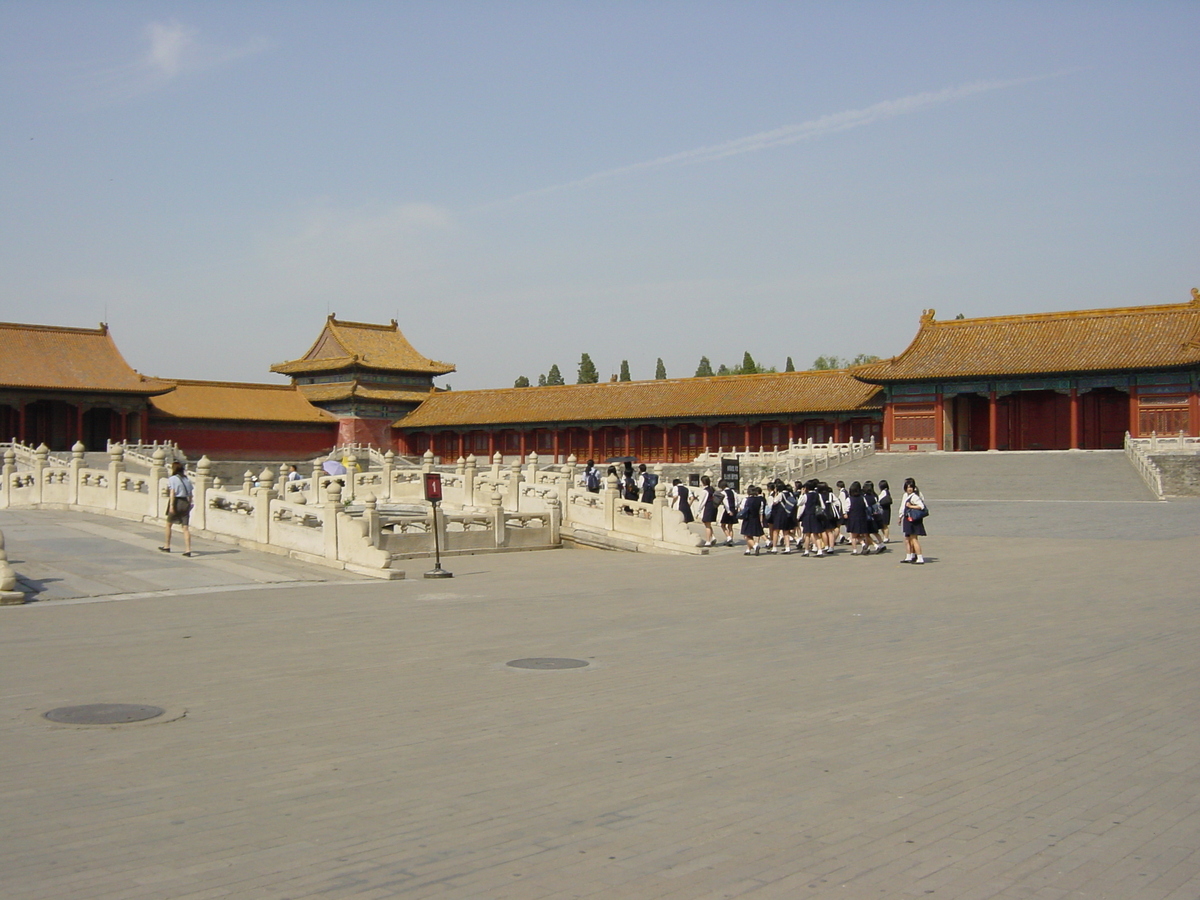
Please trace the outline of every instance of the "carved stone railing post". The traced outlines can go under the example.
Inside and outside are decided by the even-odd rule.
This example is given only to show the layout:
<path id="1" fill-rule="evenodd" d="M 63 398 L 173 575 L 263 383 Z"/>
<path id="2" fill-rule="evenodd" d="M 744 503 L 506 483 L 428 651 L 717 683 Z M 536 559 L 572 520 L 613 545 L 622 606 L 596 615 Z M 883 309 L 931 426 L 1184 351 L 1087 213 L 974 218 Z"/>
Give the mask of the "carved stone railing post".
<path id="1" fill-rule="evenodd" d="M 435 458 L 432 449 L 427 449 L 422 457 L 422 474 L 432 473 L 435 463 Z"/>
<path id="2" fill-rule="evenodd" d="M 325 492 L 323 532 L 324 538 L 324 556 L 329 559 L 338 559 L 337 517 L 341 508 L 341 486 L 335 481 L 331 481 Z"/>
<path id="3" fill-rule="evenodd" d="M 26 599 L 24 592 L 16 590 L 17 580 L 16 573 L 8 560 L 3 533 L 0 531 L 0 605 L 19 605 L 24 603 Z"/>
<path id="4" fill-rule="evenodd" d="M 78 440 L 72 447 L 72 458 L 70 464 L 70 468 L 68 492 L 68 504 L 77 504 L 79 499 L 79 487 L 81 476 L 81 471 L 84 466 L 85 445 Z"/>
<path id="5" fill-rule="evenodd" d="M 549 489 L 545 498 L 548 511 L 548 524 L 550 535 L 550 544 L 558 547 L 560 540 L 562 517 L 562 505 L 557 491 Z"/>
<path id="6" fill-rule="evenodd" d="M 381 500 L 390 501 L 392 497 L 393 473 L 394 469 L 395 453 L 390 449 L 383 455 L 382 470 L 382 475 L 383 483 Z"/>
<path id="7" fill-rule="evenodd" d="M 311 482 L 312 486 L 309 500 L 313 505 L 318 505 L 324 502 L 324 496 L 322 491 L 321 480 L 325 474 L 321 461 L 315 461 L 312 467 Z"/>
<path id="8" fill-rule="evenodd" d="M 491 478 L 493 485 L 498 485 L 500 481 L 500 471 L 502 464 L 503 457 L 500 451 L 496 451 L 492 457 L 491 474 Z"/>
<path id="9" fill-rule="evenodd" d="M 108 508 L 115 511 L 118 507 L 118 501 L 121 477 L 125 471 L 124 448 L 122 444 L 117 443 L 110 445 L 109 454 L 110 458 L 108 476 L 109 481 L 108 490 Z"/>
<path id="10" fill-rule="evenodd" d="M 380 517 L 377 506 L 377 498 L 373 493 L 367 492 L 362 498 L 364 509 L 364 521 L 367 526 L 367 533 L 371 546 L 378 548 L 380 544 L 381 526 Z"/>
<path id="11" fill-rule="evenodd" d="M 460 479 L 464 477 L 465 467 L 465 457 L 459 456 L 456 461 L 455 468 L 455 473 Z"/>
<path id="12" fill-rule="evenodd" d="M 511 501 L 511 507 L 513 512 L 519 512 L 520 502 L 520 485 L 523 480 L 521 465 L 519 460 L 515 460 L 512 465 L 509 473 L 508 482 L 508 490 Z"/>
<path id="13" fill-rule="evenodd" d="M 495 546 L 498 548 L 506 546 L 506 529 L 505 512 L 503 508 L 503 498 L 498 489 L 493 489 L 491 496 L 491 502 L 493 526 L 495 537 Z"/>
<path id="14" fill-rule="evenodd" d="M 45 476 L 45 470 L 48 466 L 49 447 L 44 443 L 41 443 L 36 449 L 34 455 L 35 502 L 41 503 L 43 499 L 44 484 Z"/>
<path id="15" fill-rule="evenodd" d="M 535 451 L 531 451 L 528 455 L 526 461 L 526 468 L 525 481 L 529 484 L 536 484 L 537 482 L 539 456 Z"/>
<path id="16" fill-rule="evenodd" d="M 358 462 L 357 456 L 352 451 L 344 458 L 344 465 L 347 471 L 346 480 L 346 489 L 343 494 L 343 502 L 349 502 L 355 498 L 356 493 Z"/>
<path id="17" fill-rule="evenodd" d="M 197 462 L 195 479 L 193 485 L 193 508 L 191 514 L 191 525 L 201 530 L 205 529 L 208 505 L 207 493 L 213 484 L 211 460 L 204 454 Z"/>
<path id="18" fill-rule="evenodd" d="M 668 508 L 667 503 L 667 485 L 661 475 L 655 489 L 652 514 L 652 539 L 660 541 L 664 540 L 665 534 L 665 516 Z"/>
<path id="19" fill-rule="evenodd" d="M 149 476 L 149 490 L 148 511 L 150 515 L 157 519 L 163 517 L 165 510 L 164 503 L 173 502 L 164 497 L 162 481 L 166 476 L 166 469 L 165 465 L 166 453 L 164 448 L 158 447 L 153 452 Z"/>
<path id="20" fill-rule="evenodd" d="M 603 496 L 605 526 L 608 531 L 615 530 L 616 515 L 619 497 L 618 480 L 615 475 L 607 475 L 605 481 Z"/>
<path id="21" fill-rule="evenodd" d="M 564 502 L 568 499 L 568 492 L 576 486 L 576 476 L 577 458 L 574 454 L 570 454 L 563 468 L 562 473 L 560 495 Z"/>
<path id="22" fill-rule="evenodd" d="M 254 488 L 255 475 L 251 470 L 248 469 L 243 472 L 242 489 L 242 493 L 251 496 Z"/>
<path id="23" fill-rule="evenodd" d="M 277 497 L 273 487 L 275 474 L 265 466 L 259 477 L 259 486 L 254 489 L 255 501 L 254 508 L 256 539 L 260 544 L 270 544 L 272 519 L 272 501 Z"/>
<path id="24" fill-rule="evenodd" d="M 463 508 L 475 506 L 475 496 L 477 472 L 477 459 L 473 454 L 469 454 L 465 460 L 463 474 Z"/>

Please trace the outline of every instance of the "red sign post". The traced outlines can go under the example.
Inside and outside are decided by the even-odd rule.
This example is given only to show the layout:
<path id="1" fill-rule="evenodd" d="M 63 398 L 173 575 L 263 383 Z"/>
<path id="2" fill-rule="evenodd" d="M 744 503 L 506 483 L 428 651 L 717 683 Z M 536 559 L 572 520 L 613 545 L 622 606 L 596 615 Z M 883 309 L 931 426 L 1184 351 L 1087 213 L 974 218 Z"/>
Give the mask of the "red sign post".
<path id="1" fill-rule="evenodd" d="M 431 503 L 432 507 L 433 520 L 432 525 L 434 534 L 435 552 L 435 569 L 425 573 L 424 578 L 447 578 L 452 577 L 452 573 L 442 569 L 440 562 L 440 529 L 438 525 L 438 504 L 443 499 L 441 475 L 437 473 L 424 473 L 424 491 L 425 499 Z"/>

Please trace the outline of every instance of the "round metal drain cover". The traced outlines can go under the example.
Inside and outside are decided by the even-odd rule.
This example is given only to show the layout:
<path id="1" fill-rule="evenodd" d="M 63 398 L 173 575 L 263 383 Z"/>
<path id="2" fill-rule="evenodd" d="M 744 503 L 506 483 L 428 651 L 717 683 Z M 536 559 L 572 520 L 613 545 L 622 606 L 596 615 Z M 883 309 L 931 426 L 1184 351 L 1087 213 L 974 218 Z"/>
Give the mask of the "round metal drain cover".
<path id="1" fill-rule="evenodd" d="M 166 710 L 155 706 L 127 704 L 89 704 L 85 705 L 61 707 L 45 712 L 44 717 L 51 721 L 68 724 L 102 725 L 132 723 L 151 719 L 163 714 Z"/>
<path id="2" fill-rule="evenodd" d="M 525 658 L 506 662 L 507 666 L 526 669 L 546 670 L 579 668 L 588 666 L 588 662 L 584 660 L 565 658 Z"/>

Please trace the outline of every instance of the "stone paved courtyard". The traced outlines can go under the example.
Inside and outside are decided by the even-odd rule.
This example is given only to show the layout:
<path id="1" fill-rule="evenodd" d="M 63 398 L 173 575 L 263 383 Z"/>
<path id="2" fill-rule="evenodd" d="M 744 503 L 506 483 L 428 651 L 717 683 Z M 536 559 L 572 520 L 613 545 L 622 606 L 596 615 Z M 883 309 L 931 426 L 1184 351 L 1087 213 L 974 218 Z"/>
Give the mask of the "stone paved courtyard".
<path id="1" fill-rule="evenodd" d="M 453 559 L 451 581 L 422 581 L 417 560 L 406 582 L 377 583 L 247 554 L 198 557 L 192 570 L 156 551 L 155 529 L 62 513 L 0 512 L 12 560 L 60 570 L 58 593 L 0 613 L 0 894 L 13 900 L 167 898 L 782 898 L 1200 898 L 1200 503 L 1153 503 L 1135 478 L 1099 456 L 1091 494 L 1066 483 L 1049 455 L 1029 497 L 964 492 L 964 484 L 1010 483 L 1001 471 L 953 472 L 939 483 L 935 458 L 915 462 L 932 505 L 924 568 L 899 565 L 900 552 L 865 558 L 746 557 L 726 549 L 701 559 L 576 550 Z M 110 727 L 53 725 L 41 714 L 59 706 L 103 702 L 157 704 L 171 721 Z M 118 536 L 89 532 L 84 574 L 61 547 L 52 567 L 43 559 L 83 521 L 121 530 Z M 586 668 L 537 672 L 504 665 L 523 656 L 586 659 Z M 898 485 L 905 459 L 867 466 Z M 103 591 L 67 587 L 103 579 Z"/>

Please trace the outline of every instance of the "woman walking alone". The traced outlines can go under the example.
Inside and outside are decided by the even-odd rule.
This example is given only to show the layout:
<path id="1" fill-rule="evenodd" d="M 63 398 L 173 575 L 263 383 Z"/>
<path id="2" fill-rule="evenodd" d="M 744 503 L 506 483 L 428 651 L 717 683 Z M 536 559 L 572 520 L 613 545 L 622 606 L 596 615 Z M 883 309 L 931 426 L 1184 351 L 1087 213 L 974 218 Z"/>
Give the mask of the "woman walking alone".
<path id="1" fill-rule="evenodd" d="M 926 505 L 914 479 L 908 478 L 903 482 L 904 496 L 899 520 L 905 539 L 907 553 L 902 563 L 924 564 L 919 538 L 926 535 L 924 524 Z"/>

